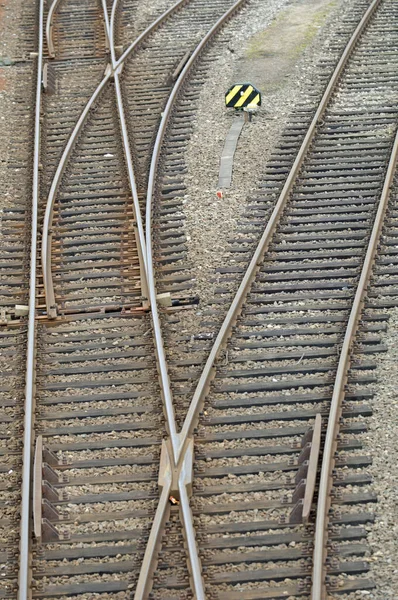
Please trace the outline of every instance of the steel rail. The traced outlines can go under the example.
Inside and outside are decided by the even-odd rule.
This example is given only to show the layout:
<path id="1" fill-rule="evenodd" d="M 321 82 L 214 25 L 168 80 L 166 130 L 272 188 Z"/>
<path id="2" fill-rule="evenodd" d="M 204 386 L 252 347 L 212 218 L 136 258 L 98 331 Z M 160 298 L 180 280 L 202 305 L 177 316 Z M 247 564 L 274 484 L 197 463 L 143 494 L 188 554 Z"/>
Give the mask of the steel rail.
<path id="1" fill-rule="evenodd" d="M 208 43 L 225 23 L 247 0 L 238 0 L 214 25 L 200 42 L 183 68 L 169 96 L 158 131 L 152 155 L 147 189 L 146 220 L 147 277 L 151 310 L 162 393 L 170 439 L 170 451 L 164 444 L 162 455 L 166 452 L 173 471 L 173 491 L 178 493 L 180 497 L 180 505 L 188 549 L 192 583 L 196 600 L 204 600 L 205 596 L 204 587 L 201 572 L 201 565 L 196 544 L 194 527 L 187 488 L 191 485 L 186 476 L 187 471 L 192 469 L 193 454 L 188 458 L 186 450 L 182 458 L 180 437 L 176 428 L 174 407 L 167 366 L 158 308 L 155 281 L 152 241 L 152 216 L 153 198 L 155 191 L 156 177 L 161 151 L 162 144 L 166 130 L 177 96 L 183 85 L 192 66 Z M 149 581 L 157 550 L 161 542 L 162 527 L 160 525 L 165 519 L 164 513 L 168 507 L 163 506 L 163 519 L 157 518 L 153 523 L 140 573 L 134 600 L 145 600 L 144 592 L 151 585 Z M 162 509 L 159 503 L 156 514 Z"/>
<path id="2" fill-rule="evenodd" d="M 55 198 L 60 185 L 61 179 L 78 136 L 83 126 L 92 107 L 112 75 L 111 70 L 108 65 L 104 77 L 99 84 L 84 108 L 79 118 L 64 150 L 57 168 L 50 190 L 47 202 L 46 207 L 43 225 L 41 259 L 42 263 L 43 279 L 47 314 L 49 318 L 55 318 L 57 313 L 52 273 L 52 258 L 51 254 L 52 238 L 52 234 L 51 230 Z M 54 0 L 48 15 L 46 31 L 48 48 L 50 48 L 51 37 L 49 37 L 50 25 L 54 16 L 54 12 L 61 0 Z M 102 0 L 102 3 L 105 17 L 105 29 L 106 35 L 109 41 L 109 22 L 107 21 L 106 0 Z M 56 53 L 49 54 L 54 58 Z"/>
<path id="3" fill-rule="evenodd" d="M 176 442 L 171 434 L 171 444 L 178 482 L 185 460 L 193 429 L 196 424 L 199 411 L 215 373 L 215 361 L 226 342 L 240 312 L 249 289 L 256 275 L 292 189 L 302 164 L 314 137 L 318 125 L 321 120 L 338 81 L 350 55 L 374 10 L 381 0 L 374 0 L 366 12 L 344 51 L 325 91 L 275 207 L 225 319 L 210 353 L 191 402 L 181 432 L 177 435 L 178 443 L 177 455 L 175 449 Z M 157 348 L 164 356 L 164 347 L 159 322 L 156 292 L 154 284 L 152 240 L 151 239 L 152 204 L 155 189 L 155 180 L 162 144 L 175 99 L 193 63 L 200 51 L 206 43 L 204 38 L 183 69 L 169 97 L 158 132 L 152 157 L 147 194 L 146 217 L 146 235 L 148 275 L 148 281 Z M 157 522 L 153 524 L 145 555 L 155 556 L 155 548 L 159 547 L 161 531 Z M 181 505 L 186 533 L 190 540 L 194 540 L 194 531 L 189 503 L 184 501 Z M 188 545 L 190 555 L 191 571 L 197 574 L 200 569 L 200 561 L 195 543 Z M 169 427 L 175 427 L 173 402 L 170 391 L 166 413 Z M 170 390 L 166 360 L 163 366 L 161 381 L 163 390 Z M 145 580 L 151 569 L 144 559 L 139 581 Z M 135 595 L 135 600 L 142 600 L 144 596 Z M 231 8 L 232 12 L 242 3 L 238 3 Z M 153 532 L 157 526 L 156 536 Z"/>
<path id="4" fill-rule="evenodd" d="M 312 142 L 318 126 L 322 118 L 336 86 L 348 60 L 371 16 L 381 0 L 374 0 L 365 13 L 348 43 L 331 78 L 307 132 L 291 170 L 261 238 L 222 325 L 209 355 L 190 404 L 180 435 L 180 449 L 179 460 L 181 460 L 189 439 L 196 424 L 199 412 L 209 388 L 211 382 L 215 375 L 215 361 L 224 347 L 238 318 L 251 285 L 255 278 L 268 248 L 301 167 Z"/>
<path id="5" fill-rule="evenodd" d="M 110 26 L 108 14 L 107 1 L 105 0 L 101 0 L 102 7 L 104 18 L 104 23 L 106 39 L 109 48 L 109 46 L 111 33 L 110 32 Z M 111 55 L 112 57 L 112 53 L 111 51 Z M 113 64 L 113 59 L 112 62 Z"/>
<path id="6" fill-rule="evenodd" d="M 125 115 L 123 99 L 120 82 L 120 76 L 124 63 L 115 69 L 116 63 L 116 57 L 114 41 L 116 11 L 118 7 L 118 0 L 114 0 L 112 7 L 110 25 L 107 13 L 105 15 L 108 28 L 108 36 L 111 55 L 112 67 L 114 70 L 113 78 L 114 78 L 116 101 L 124 155 L 126 163 L 130 189 L 133 200 L 135 222 L 134 226 L 138 229 L 138 236 L 136 233 L 137 246 L 140 268 L 141 290 L 141 295 L 146 303 L 148 299 L 147 268 L 147 262 L 145 240 L 145 235 L 133 165 Z"/>
<path id="7" fill-rule="evenodd" d="M 342 406 L 345 396 L 345 386 L 348 380 L 348 373 L 351 363 L 351 353 L 361 314 L 364 306 L 367 289 L 371 275 L 386 211 L 398 157 L 398 131 L 397 131 L 374 223 L 349 319 L 341 351 L 334 385 L 323 453 L 316 517 L 315 539 L 313 555 L 312 600 L 326 600 L 327 595 L 326 582 L 326 547 L 328 539 L 329 510 L 331 505 L 330 492 L 333 486 L 333 471 L 335 464 L 335 453 L 337 449 L 337 436 L 339 429 L 339 422 L 342 412 Z"/>
<path id="8" fill-rule="evenodd" d="M 153 32 L 156 28 L 164 22 L 167 18 L 180 9 L 191 0 L 179 0 L 163 13 L 146 29 L 139 35 L 136 39 L 124 52 L 119 59 L 115 62 L 115 69 L 117 69 L 120 65 L 124 63 L 126 59 L 131 53 L 143 40 L 148 34 Z"/>
<path id="9" fill-rule="evenodd" d="M 160 157 L 162 144 L 176 98 L 192 66 L 209 41 L 218 31 L 230 16 L 248 0 L 238 0 L 215 24 L 197 46 L 181 72 L 170 94 L 168 101 L 164 110 L 162 120 L 160 124 L 154 146 L 150 168 L 147 191 L 146 212 L 146 239 L 148 274 L 148 279 L 151 305 L 153 318 L 156 319 L 156 334 L 157 346 L 164 356 L 164 346 L 158 314 L 157 296 L 155 287 L 154 262 L 152 244 L 152 214 L 153 198 L 155 191 L 157 169 Z M 171 438 L 174 460 L 177 465 L 181 457 L 181 441 L 179 437 L 175 441 Z M 166 361 L 164 357 L 165 368 L 162 375 L 162 387 L 169 388 L 169 383 L 166 366 Z"/>
<path id="10" fill-rule="evenodd" d="M 163 461 L 159 470 L 158 485 L 161 492 L 155 515 L 148 540 L 134 596 L 134 600 L 146 600 L 151 590 L 152 584 L 152 577 L 155 569 L 157 554 L 160 548 L 161 540 L 158 532 L 163 530 L 170 512 L 169 498 L 171 493 L 173 474 L 173 469 L 168 450 L 166 446 L 166 442 L 162 440 L 162 452 L 161 456 Z"/>
<path id="11" fill-rule="evenodd" d="M 44 13 L 44 0 L 40 0 L 39 7 L 38 48 L 34 132 L 33 167 L 31 229 L 29 292 L 29 308 L 28 319 L 26 377 L 25 388 L 23 450 L 22 479 L 20 525 L 20 548 L 18 579 L 18 600 L 28 600 L 31 576 L 31 554 L 30 550 L 31 536 L 31 501 L 33 438 L 35 393 L 36 355 L 36 295 L 38 218 L 40 153 L 41 130 L 41 108 L 43 65 Z"/>
<path id="12" fill-rule="evenodd" d="M 174 12 L 191 0 L 179 0 L 163 13 L 145 30 L 138 37 L 126 50 L 115 65 L 115 68 L 119 67 L 125 60 L 136 46 L 139 43 L 145 38 L 148 33 L 153 31 L 161 24 Z M 50 58 L 55 58 L 55 50 L 52 37 L 53 26 L 53 22 L 56 10 L 57 10 L 61 0 L 54 0 L 49 10 L 46 25 L 46 39 Z M 109 32 L 109 25 L 106 24 L 107 19 L 105 17 L 105 30 Z M 106 11 L 106 17 L 108 16 Z"/>
<path id="13" fill-rule="evenodd" d="M 48 318 L 56 318 L 57 312 L 52 274 L 51 258 L 52 236 L 51 232 L 53 213 L 56 195 L 59 188 L 60 182 L 77 139 L 86 121 L 92 107 L 110 79 L 114 76 L 115 71 L 124 64 L 125 61 L 140 43 L 174 12 L 180 9 L 188 0 L 178 0 L 171 8 L 167 10 L 142 32 L 123 54 L 121 58 L 114 63 L 107 66 L 104 76 L 84 108 L 63 152 L 52 182 L 46 206 L 43 228 L 41 256 L 43 276 L 43 280 L 47 314 Z M 107 12 L 105 12 L 105 28 L 109 37 L 109 22 Z M 145 249 L 145 245 L 142 246 L 143 263 L 145 264 L 146 254 Z M 145 242 L 145 236 L 142 228 L 142 238 L 141 243 Z"/>
<path id="14" fill-rule="evenodd" d="M 104 16 L 107 24 L 108 30 L 108 37 L 112 64 L 112 68 L 115 69 L 116 58 L 115 45 L 114 43 L 115 27 L 116 11 L 118 7 L 119 0 L 113 0 L 110 23 L 109 22 L 108 15 L 106 9 L 106 0 L 102 0 L 104 8 Z"/>

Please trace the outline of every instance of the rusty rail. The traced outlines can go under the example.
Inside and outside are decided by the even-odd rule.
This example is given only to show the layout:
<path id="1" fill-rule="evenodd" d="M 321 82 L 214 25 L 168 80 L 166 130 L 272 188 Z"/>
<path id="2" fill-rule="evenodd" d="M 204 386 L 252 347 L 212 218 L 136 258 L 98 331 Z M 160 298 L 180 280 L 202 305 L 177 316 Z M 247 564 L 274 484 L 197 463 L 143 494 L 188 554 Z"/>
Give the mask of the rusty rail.
<path id="1" fill-rule="evenodd" d="M 31 554 L 30 550 L 31 536 L 31 505 L 30 501 L 31 491 L 33 440 L 36 360 L 36 295 L 38 218 L 40 151 L 41 121 L 41 108 L 43 61 L 44 11 L 44 0 L 40 0 L 39 5 L 38 46 L 34 133 L 32 199 L 31 230 L 29 293 L 29 305 L 27 351 L 24 416 L 23 453 L 20 532 L 20 550 L 18 580 L 18 600 L 26 600 L 29 596 L 29 590 L 31 574 Z"/>
<path id="2" fill-rule="evenodd" d="M 61 181 L 64 172 L 80 132 L 92 107 L 95 103 L 111 77 L 112 72 L 108 65 L 103 79 L 97 87 L 83 111 L 68 141 L 61 158 L 51 185 L 46 207 L 43 225 L 41 257 L 42 262 L 43 280 L 46 303 L 47 316 L 54 319 L 57 315 L 57 311 L 52 273 L 52 258 L 51 254 L 52 244 L 52 232 L 51 230 L 55 200 Z"/>
<path id="3" fill-rule="evenodd" d="M 53 23 L 55 14 L 59 4 L 61 0 L 54 0 L 48 12 L 46 24 L 46 39 L 48 50 L 50 59 L 55 57 L 55 50 L 53 40 Z"/>
<path id="4" fill-rule="evenodd" d="M 311 448 L 308 467 L 305 492 L 303 501 L 302 520 L 306 525 L 308 523 L 313 501 L 317 476 L 317 472 L 321 443 L 321 434 L 322 420 L 321 415 L 319 412 L 316 416 L 314 425 L 313 434 L 311 442 Z"/>
<path id="5" fill-rule="evenodd" d="M 328 526 L 329 518 L 328 514 L 331 503 L 330 494 L 333 484 L 333 471 L 335 463 L 335 452 L 337 448 L 337 436 L 339 429 L 339 421 L 342 411 L 342 406 L 345 396 L 345 388 L 348 378 L 348 373 L 351 363 L 351 352 L 365 300 L 368 285 L 374 263 L 395 170 L 398 156 L 398 131 L 394 143 L 378 208 L 368 246 L 362 270 L 345 335 L 339 360 L 332 398 L 324 447 L 317 510 L 314 548 L 312 600 L 326 600 L 327 596 L 326 583 L 326 547 L 328 539 Z"/>

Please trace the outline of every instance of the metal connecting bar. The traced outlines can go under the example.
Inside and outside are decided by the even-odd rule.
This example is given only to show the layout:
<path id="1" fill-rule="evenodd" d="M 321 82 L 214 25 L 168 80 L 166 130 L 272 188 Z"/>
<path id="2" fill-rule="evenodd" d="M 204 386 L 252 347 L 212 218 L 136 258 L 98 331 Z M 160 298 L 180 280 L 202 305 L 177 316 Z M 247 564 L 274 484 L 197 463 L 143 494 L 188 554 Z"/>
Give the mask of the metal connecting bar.
<path id="1" fill-rule="evenodd" d="M 311 600 L 323 600 L 327 599 L 326 580 L 326 548 L 328 537 L 328 530 L 330 502 L 330 493 L 333 483 L 333 470 L 335 462 L 335 452 L 337 448 L 337 435 L 339 428 L 339 421 L 342 411 L 342 405 L 345 395 L 345 387 L 351 362 L 350 356 L 352 347 L 362 311 L 380 237 L 398 157 L 398 131 L 394 143 L 379 204 L 354 300 L 349 319 L 340 356 L 333 392 L 324 447 L 317 510 L 313 566 L 313 583 Z"/>
<path id="2" fill-rule="evenodd" d="M 22 477 L 20 535 L 20 552 L 18 580 L 18 600 L 28 600 L 31 574 L 30 554 L 31 526 L 30 502 L 31 492 L 34 413 L 35 385 L 36 331 L 36 276 L 38 221 L 40 149 L 41 126 L 40 117 L 41 107 L 43 56 L 44 16 L 44 0 L 40 0 L 39 6 L 38 47 L 34 140 L 31 231 L 29 294 L 29 306 L 27 352 L 24 415 L 23 455 Z"/>

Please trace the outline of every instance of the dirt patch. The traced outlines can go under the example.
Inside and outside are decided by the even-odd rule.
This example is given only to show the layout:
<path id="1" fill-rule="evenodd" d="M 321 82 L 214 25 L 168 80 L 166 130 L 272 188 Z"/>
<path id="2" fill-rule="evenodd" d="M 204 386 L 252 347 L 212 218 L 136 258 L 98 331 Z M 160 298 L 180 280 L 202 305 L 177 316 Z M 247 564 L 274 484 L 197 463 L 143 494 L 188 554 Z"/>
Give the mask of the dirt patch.
<path id="1" fill-rule="evenodd" d="M 5 69 L 0 69 L 0 92 L 2 92 L 6 90 L 7 88 L 7 81 L 6 76 Z"/>
<path id="2" fill-rule="evenodd" d="M 299 57 L 313 41 L 316 35 L 337 3 L 335 0 L 305 0 L 297 2 L 288 6 L 281 12 L 270 26 L 254 35 L 249 42 L 243 57 L 238 62 L 236 69 L 236 78 L 240 81 L 249 80 L 264 93 L 275 91 L 280 88 L 292 73 Z"/>

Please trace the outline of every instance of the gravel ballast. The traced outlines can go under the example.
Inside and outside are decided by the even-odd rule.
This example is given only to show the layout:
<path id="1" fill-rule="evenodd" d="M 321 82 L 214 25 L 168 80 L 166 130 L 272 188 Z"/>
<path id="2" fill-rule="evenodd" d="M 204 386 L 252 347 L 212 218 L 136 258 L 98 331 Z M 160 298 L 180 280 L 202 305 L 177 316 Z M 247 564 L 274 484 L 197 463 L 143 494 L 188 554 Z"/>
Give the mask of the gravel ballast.
<path id="1" fill-rule="evenodd" d="M 384 339 L 389 351 L 375 356 L 378 363 L 377 375 L 378 381 L 376 394 L 372 403 L 373 415 L 367 422 L 370 423 L 369 430 L 364 439 L 364 450 L 372 456 L 373 462 L 369 470 L 374 479 L 373 488 L 377 495 L 378 501 L 375 509 L 376 515 L 376 520 L 369 532 L 368 541 L 373 552 L 370 561 L 372 565 L 371 571 L 372 577 L 377 585 L 377 589 L 366 596 L 375 600 L 397 599 L 398 595 L 398 468 L 398 350 L 397 342 L 398 336 L 398 309 L 392 309 L 388 329 Z"/>
<path id="2" fill-rule="evenodd" d="M 280 35 L 287 35 L 285 19 L 294 27 L 300 27 L 299 15 L 289 12 L 289 3 L 281 0 L 265 3 L 256 0 L 236 18 L 223 34 L 229 40 L 219 58 L 210 68 L 207 80 L 202 89 L 196 114 L 194 133 L 191 138 L 186 156 L 188 171 L 186 179 L 187 192 L 184 201 L 188 247 L 188 260 L 197 265 L 196 284 L 202 303 L 209 301 L 214 293 L 213 286 L 208 284 L 214 268 L 225 264 L 229 239 L 238 229 L 237 225 L 246 202 L 256 190 L 257 183 L 263 172 L 266 163 L 297 102 L 307 98 L 316 78 L 316 67 L 318 60 L 330 58 L 329 46 L 333 37 L 337 19 L 344 11 L 343 3 L 317 2 L 305 3 L 314 20 L 307 20 L 301 37 L 292 51 L 293 57 L 289 62 L 281 52 L 279 78 L 274 78 L 272 85 L 267 86 L 258 64 L 259 59 L 251 60 L 251 54 L 267 55 L 266 42 L 262 41 L 259 51 L 256 34 L 263 35 L 276 17 L 272 27 L 281 28 Z M 218 185 L 219 163 L 226 137 L 235 115 L 233 109 L 226 110 L 224 104 L 224 94 L 232 84 L 243 79 L 251 81 L 263 91 L 262 107 L 251 123 L 245 125 L 240 137 L 234 159 L 232 187 L 224 191 L 224 197 L 220 199 L 216 195 Z M 240 27 L 235 26 L 240 18 Z"/>

